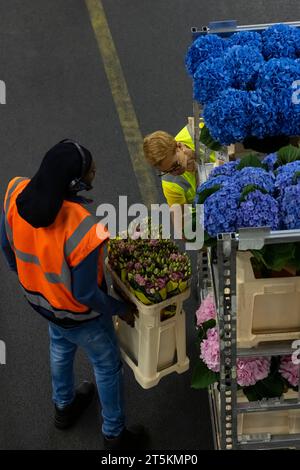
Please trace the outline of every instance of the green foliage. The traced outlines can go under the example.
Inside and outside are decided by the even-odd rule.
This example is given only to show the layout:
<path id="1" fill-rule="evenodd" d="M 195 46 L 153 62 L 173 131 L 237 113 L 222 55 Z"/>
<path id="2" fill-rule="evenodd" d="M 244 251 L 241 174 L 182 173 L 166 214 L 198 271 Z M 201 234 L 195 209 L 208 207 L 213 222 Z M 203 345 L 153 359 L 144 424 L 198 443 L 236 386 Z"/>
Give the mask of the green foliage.
<path id="1" fill-rule="evenodd" d="M 198 196 L 198 204 L 204 204 L 205 200 L 211 195 L 218 191 L 221 187 L 221 185 L 216 185 L 212 187 L 204 190 L 199 193 Z"/>
<path id="2" fill-rule="evenodd" d="M 296 147 L 292 145 L 288 145 L 280 149 L 277 153 L 277 165 L 280 166 L 284 165 L 291 162 L 298 160 L 300 160 L 300 148 Z"/>
<path id="3" fill-rule="evenodd" d="M 279 397 L 283 394 L 285 389 L 285 385 L 284 381 L 278 371 L 271 374 L 265 379 L 258 382 L 253 386 L 243 388 L 243 392 L 244 392 L 249 401 L 256 401 L 261 400 L 265 398 L 274 398 Z"/>
<path id="4" fill-rule="evenodd" d="M 298 180 L 300 177 L 300 171 L 298 171 L 294 173 L 293 178 L 293 183 L 296 184 L 297 184 Z"/>
<path id="5" fill-rule="evenodd" d="M 241 202 L 245 201 L 248 194 L 254 191 L 258 190 L 263 193 L 266 194 L 267 192 L 266 190 L 262 188 L 257 185 L 247 185 L 243 190 L 240 198 L 240 202 Z"/>
<path id="6" fill-rule="evenodd" d="M 212 237 L 205 231 L 204 234 L 204 246 L 207 247 L 216 247 L 217 245 L 217 239 Z"/>
<path id="7" fill-rule="evenodd" d="M 205 126 L 201 129 L 200 136 L 200 142 L 210 149 L 214 151 L 218 151 L 222 149 L 222 147 L 220 143 L 213 139 L 210 133 L 208 128 Z"/>
<path id="8" fill-rule="evenodd" d="M 237 170 L 241 170 L 246 167 L 256 167 L 265 169 L 264 165 L 261 162 L 257 155 L 258 154 L 251 153 L 251 154 L 244 156 L 241 160 L 237 167 Z"/>
<path id="9" fill-rule="evenodd" d="M 203 323 L 198 329 L 198 334 L 197 332 L 199 343 L 201 343 L 206 337 L 207 330 L 215 327 L 216 325 L 216 320 L 212 319 Z"/>
<path id="10" fill-rule="evenodd" d="M 195 389 L 204 389 L 211 385 L 219 380 L 219 374 L 212 371 L 208 369 L 208 368 L 203 361 L 199 358 L 198 358 L 193 371 L 192 378 L 191 387 Z"/>
<path id="11" fill-rule="evenodd" d="M 268 245 L 264 246 L 261 250 L 253 250 L 251 251 L 257 262 L 259 264 L 268 269 L 272 271 L 280 271 L 288 266 L 292 266 L 296 268 L 296 269 L 300 269 L 300 243 L 289 243 L 287 244 L 278 244 Z"/>

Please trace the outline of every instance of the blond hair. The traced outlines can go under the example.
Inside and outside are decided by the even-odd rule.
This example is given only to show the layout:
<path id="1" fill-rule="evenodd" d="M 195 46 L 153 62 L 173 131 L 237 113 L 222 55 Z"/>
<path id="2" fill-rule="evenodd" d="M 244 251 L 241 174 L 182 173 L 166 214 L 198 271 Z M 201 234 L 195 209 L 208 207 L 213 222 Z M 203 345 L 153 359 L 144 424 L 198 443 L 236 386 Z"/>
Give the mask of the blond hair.
<path id="1" fill-rule="evenodd" d="M 176 142 L 173 136 L 163 131 L 157 131 L 147 135 L 144 139 L 143 148 L 145 157 L 150 164 L 156 166 L 163 160 L 167 157 L 175 155 L 176 149 Z"/>

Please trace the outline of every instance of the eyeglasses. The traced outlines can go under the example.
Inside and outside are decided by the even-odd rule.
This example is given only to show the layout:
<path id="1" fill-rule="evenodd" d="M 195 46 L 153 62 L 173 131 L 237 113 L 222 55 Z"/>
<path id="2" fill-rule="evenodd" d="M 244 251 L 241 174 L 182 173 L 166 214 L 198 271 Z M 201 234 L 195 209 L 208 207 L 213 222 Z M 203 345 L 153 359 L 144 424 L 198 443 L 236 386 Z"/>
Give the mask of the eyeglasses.
<path id="1" fill-rule="evenodd" d="M 180 169 L 181 168 L 181 164 L 177 161 L 170 169 L 163 172 L 159 174 L 158 173 L 158 177 L 162 177 L 167 174 L 170 173 L 174 172 Z"/>

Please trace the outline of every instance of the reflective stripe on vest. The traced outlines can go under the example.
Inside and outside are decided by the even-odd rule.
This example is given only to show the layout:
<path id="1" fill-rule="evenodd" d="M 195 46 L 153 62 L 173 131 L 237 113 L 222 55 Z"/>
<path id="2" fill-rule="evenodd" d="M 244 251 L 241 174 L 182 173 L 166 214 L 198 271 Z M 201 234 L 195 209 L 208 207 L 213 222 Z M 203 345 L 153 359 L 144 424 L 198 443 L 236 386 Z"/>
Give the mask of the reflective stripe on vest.
<path id="1" fill-rule="evenodd" d="M 67 240 L 65 244 L 65 249 L 64 249 L 66 257 L 70 256 L 74 249 L 78 246 L 82 239 L 95 223 L 97 223 L 95 218 L 92 216 L 87 216 L 79 225 L 75 230 L 73 234 Z"/>
<path id="2" fill-rule="evenodd" d="M 62 319 L 69 318 L 76 321 L 81 321 L 87 319 L 87 314 L 83 313 L 83 314 L 78 313 L 76 314 L 69 311 L 59 310 L 54 309 L 51 305 L 45 298 L 40 295 L 27 292 L 20 284 L 20 286 L 27 300 L 34 305 L 44 308 L 52 312 L 56 318 Z M 98 312 L 91 311 L 88 315 L 89 319 L 95 318 L 99 316 Z"/>
<path id="3" fill-rule="evenodd" d="M 186 192 L 190 189 L 191 186 L 189 182 L 180 175 L 175 175 L 167 174 L 162 177 L 162 181 L 169 182 L 175 184 L 176 184 L 179 186 Z"/>
<path id="4" fill-rule="evenodd" d="M 171 190 L 173 185 L 175 185 L 174 189 L 176 193 L 176 185 L 183 189 L 187 203 L 191 205 L 194 201 L 196 194 L 196 177 L 193 173 L 186 172 L 182 175 L 177 175 L 167 174 L 162 177 L 162 185 L 167 185 Z M 194 177 L 194 182 L 193 180 Z"/>
<path id="5" fill-rule="evenodd" d="M 83 259 L 106 239 L 110 236 L 104 227 L 102 227 L 101 236 L 97 237 L 97 220 L 78 204 L 70 202 L 64 202 L 55 222 L 48 228 L 35 229 L 18 215 L 16 204 L 16 198 L 26 185 L 24 181 L 30 179 L 18 177 L 10 182 L 5 199 L 5 223 L 7 236 L 16 257 L 19 279 L 24 288 L 24 294 L 30 303 L 49 309 L 57 318 L 69 318 L 77 320 L 82 320 L 93 317 L 99 315 L 95 312 L 91 313 L 89 308 L 79 302 L 73 297 L 70 266 L 67 259 L 71 254 L 74 260 L 79 262 Z M 103 267 L 99 261 L 98 270 L 98 284 L 100 285 L 103 274 Z M 31 247 L 36 246 L 37 254 L 29 253 L 26 251 L 31 248 L 29 240 L 35 240 Z M 53 255 L 51 258 L 51 241 L 53 236 Z M 45 269 L 47 266 L 55 271 Z"/>
<path id="6" fill-rule="evenodd" d="M 14 249 L 13 244 L 13 238 L 11 228 L 8 222 L 7 217 L 8 211 L 10 204 L 11 196 L 15 189 L 16 189 L 20 182 L 29 179 L 26 177 L 19 177 L 15 179 L 15 180 L 11 187 L 10 187 L 6 197 L 4 211 L 5 209 L 5 225 L 7 236 L 8 239 L 12 249 Z"/>
<path id="7" fill-rule="evenodd" d="M 65 260 L 63 260 L 62 269 L 60 274 L 53 273 L 49 272 L 43 272 L 44 275 L 48 282 L 54 284 L 58 283 L 62 283 L 70 292 L 72 291 L 71 280 L 71 276 L 69 268 Z M 27 253 L 21 251 L 15 248 L 14 251 L 17 258 L 24 262 L 34 264 L 42 268 L 39 258 L 37 256 Z"/>

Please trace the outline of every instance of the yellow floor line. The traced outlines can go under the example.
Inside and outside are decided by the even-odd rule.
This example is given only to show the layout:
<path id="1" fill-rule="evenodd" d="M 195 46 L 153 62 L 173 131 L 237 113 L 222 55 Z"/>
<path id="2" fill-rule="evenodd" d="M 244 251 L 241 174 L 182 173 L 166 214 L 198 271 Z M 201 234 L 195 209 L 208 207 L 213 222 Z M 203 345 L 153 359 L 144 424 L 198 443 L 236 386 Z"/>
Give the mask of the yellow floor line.
<path id="1" fill-rule="evenodd" d="M 158 203 L 159 199 L 154 175 L 151 169 L 146 162 L 143 155 L 143 140 L 134 108 L 130 96 L 126 82 L 106 17 L 102 2 L 101 0 L 85 0 L 94 32 L 103 61 L 105 70 L 119 118 L 129 152 L 135 174 L 143 201 L 148 207 L 153 203 Z M 125 163 L 120 161 L 121 165 Z"/>

